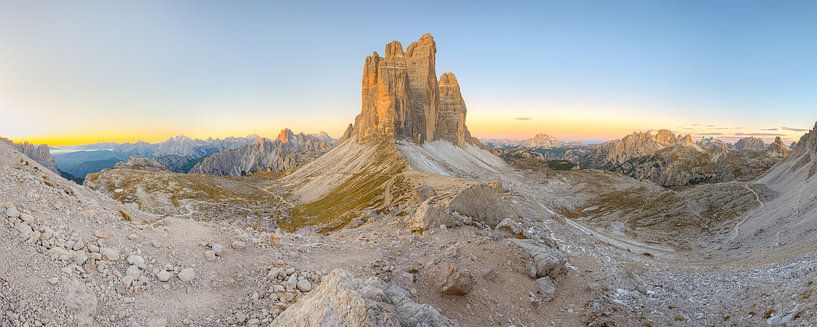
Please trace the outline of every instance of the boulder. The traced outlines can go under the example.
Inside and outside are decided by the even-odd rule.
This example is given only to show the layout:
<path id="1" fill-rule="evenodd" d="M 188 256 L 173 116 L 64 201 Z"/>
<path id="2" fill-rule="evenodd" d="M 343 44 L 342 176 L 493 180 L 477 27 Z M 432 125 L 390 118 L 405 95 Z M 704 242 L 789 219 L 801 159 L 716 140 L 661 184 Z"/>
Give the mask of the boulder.
<path id="1" fill-rule="evenodd" d="M 536 283 L 539 289 L 539 293 L 543 301 L 546 302 L 552 301 L 555 297 L 556 288 L 553 280 L 549 277 L 544 277 L 536 280 Z"/>
<path id="2" fill-rule="evenodd" d="M 461 191 L 452 199 L 448 203 L 448 209 L 470 217 L 474 220 L 493 227 L 500 223 L 503 219 L 510 218 L 517 218 L 521 215 L 505 202 L 506 201 L 490 187 L 486 184 L 477 184 L 468 187 Z"/>
<path id="3" fill-rule="evenodd" d="M 509 242 L 518 246 L 526 252 L 529 257 L 528 264 L 528 268 L 530 277 L 536 279 L 548 276 L 553 277 L 560 273 L 566 264 L 566 260 L 563 254 L 557 250 L 546 246 L 542 246 L 535 244 L 529 240 L 523 240 L 513 239 Z"/>
<path id="4" fill-rule="evenodd" d="M 475 280 L 471 273 L 465 269 L 447 261 L 443 261 L 435 266 L 435 283 L 439 290 L 439 292 L 445 295 L 464 295 L 469 293 L 474 288 Z"/>
<path id="5" fill-rule="evenodd" d="M 442 225 L 449 227 L 456 226 L 456 219 L 446 210 L 430 203 L 430 200 L 426 200 L 425 202 L 421 203 L 414 213 L 408 221 L 408 224 L 411 231 L 427 231 Z"/>
<path id="6" fill-rule="evenodd" d="M 362 279 L 353 277 L 350 273 L 342 270 L 335 270 L 323 278 L 321 284 L 278 316 L 274 321 L 274 326 L 414 326 L 455 326 L 457 325 L 430 306 L 416 303 L 408 297 L 408 292 L 394 285 L 389 285 L 375 278 Z"/>

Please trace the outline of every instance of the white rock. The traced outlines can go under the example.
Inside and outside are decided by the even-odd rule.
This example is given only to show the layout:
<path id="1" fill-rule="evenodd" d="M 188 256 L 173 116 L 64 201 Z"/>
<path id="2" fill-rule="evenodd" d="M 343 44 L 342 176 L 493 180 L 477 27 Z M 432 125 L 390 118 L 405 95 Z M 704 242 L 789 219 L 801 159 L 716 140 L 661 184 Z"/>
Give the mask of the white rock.
<path id="1" fill-rule="evenodd" d="M 205 256 L 206 261 L 211 262 L 215 260 L 216 259 L 216 255 L 214 251 L 210 250 L 206 250 L 204 253 L 204 258 Z"/>
<path id="2" fill-rule="evenodd" d="M 7 208 L 5 212 L 7 217 L 14 218 L 18 218 L 20 215 L 19 211 L 13 206 L 12 206 L 8 208 Z"/>
<path id="3" fill-rule="evenodd" d="M 83 264 L 88 260 L 88 256 L 82 251 L 75 251 L 72 256 L 72 261 L 78 265 L 82 265 Z"/>
<path id="4" fill-rule="evenodd" d="M 157 279 L 162 282 L 165 282 L 169 281 L 172 276 L 173 275 L 169 272 L 165 270 L 163 270 L 156 274 Z"/>
<path id="5" fill-rule="evenodd" d="M 120 252 L 118 249 L 106 247 L 100 248 L 100 252 L 103 256 L 105 258 L 108 260 L 113 261 L 119 260 L 120 256 Z"/>
<path id="6" fill-rule="evenodd" d="M 82 250 L 85 246 L 84 241 L 83 243 L 82 239 L 79 239 L 75 241 L 73 246 L 72 249 L 76 251 Z"/>
<path id="7" fill-rule="evenodd" d="M 276 280 L 278 276 L 282 271 L 282 269 L 278 268 L 272 268 L 269 272 L 267 276 L 267 279 L 272 280 Z"/>
<path id="8" fill-rule="evenodd" d="M 132 265 L 127 269 L 126 274 L 129 276 L 133 277 L 133 279 L 137 279 L 141 275 L 141 271 L 137 266 L 133 265 Z"/>
<path id="9" fill-rule="evenodd" d="M 144 269 L 146 266 L 145 260 L 143 257 L 133 254 L 135 255 L 129 255 L 127 259 L 128 263 L 132 264 L 140 269 Z"/>
<path id="10" fill-rule="evenodd" d="M 178 275 L 179 280 L 183 282 L 188 282 L 193 280 L 196 276 L 194 270 L 191 268 L 186 268 L 181 271 Z"/>
<path id="11" fill-rule="evenodd" d="M 135 278 L 129 275 L 124 277 L 123 277 L 121 281 L 124 286 L 126 287 L 130 287 L 133 283 Z"/>
<path id="12" fill-rule="evenodd" d="M 20 223 L 17 223 L 15 226 L 16 231 L 25 239 L 27 240 L 30 238 L 33 231 L 31 227 L 28 225 Z"/>
<path id="13" fill-rule="evenodd" d="M 298 280 L 296 275 L 294 274 L 292 274 L 287 281 L 286 286 L 287 291 L 291 291 L 296 289 Z"/>
<path id="14" fill-rule="evenodd" d="M 223 255 L 224 247 L 223 245 L 217 243 L 213 243 L 211 247 L 216 256 L 221 256 Z"/>
<path id="15" fill-rule="evenodd" d="M 232 248 L 238 250 L 244 249 L 246 246 L 244 242 L 240 241 L 233 241 L 231 245 Z"/>
<path id="16" fill-rule="evenodd" d="M 29 239 L 29 242 L 33 243 L 37 243 L 40 240 L 41 234 L 40 232 L 35 230 L 35 231 L 32 232 Z"/>
<path id="17" fill-rule="evenodd" d="M 59 278 L 57 277 L 52 277 L 48 279 L 48 282 L 52 285 L 54 285 L 58 283 L 59 282 Z"/>
<path id="18" fill-rule="evenodd" d="M 297 282 L 297 289 L 298 289 L 303 292 L 309 292 L 312 288 L 312 286 L 308 279 L 302 279 Z"/>
<path id="19" fill-rule="evenodd" d="M 556 288 L 555 285 L 550 277 L 544 277 L 536 280 L 536 282 L 539 288 L 539 292 L 544 302 L 548 302 L 554 299 L 555 297 Z"/>

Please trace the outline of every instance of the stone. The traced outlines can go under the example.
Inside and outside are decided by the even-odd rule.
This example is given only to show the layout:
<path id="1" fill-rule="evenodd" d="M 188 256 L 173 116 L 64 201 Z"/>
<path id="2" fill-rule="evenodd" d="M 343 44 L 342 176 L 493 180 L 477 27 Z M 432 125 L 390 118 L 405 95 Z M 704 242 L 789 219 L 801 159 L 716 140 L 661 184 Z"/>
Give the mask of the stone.
<path id="1" fill-rule="evenodd" d="M 513 239 L 509 241 L 518 246 L 527 252 L 529 256 L 528 267 L 530 277 L 536 279 L 548 276 L 555 277 L 564 268 L 566 261 L 565 257 L 557 250 L 551 248 L 538 245 L 533 243 L 529 240 L 523 240 Z"/>
<path id="2" fill-rule="evenodd" d="M 178 275 L 179 280 L 183 282 L 189 282 L 195 279 L 196 275 L 193 269 L 191 268 L 186 268 L 181 271 Z"/>
<path id="3" fill-rule="evenodd" d="M 20 224 L 19 222 L 15 224 L 15 230 L 21 235 L 23 239 L 27 240 L 30 238 L 33 231 L 31 227 L 29 225 L 21 223 Z"/>
<path id="4" fill-rule="evenodd" d="M 505 218 L 496 226 L 495 230 L 507 233 L 516 236 L 524 234 L 525 228 L 521 223 L 509 218 Z"/>
<path id="5" fill-rule="evenodd" d="M 556 288 L 553 280 L 549 277 L 544 277 L 536 280 L 536 283 L 539 288 L 539 292 L 540 296 L 544 302 L 548 302 L 552 301 L 555 297 Z"/>
<path id="6" fill-rule="evenodd" d="M 107 247 L 102 247 L 101 249 L 100 247 L 100 252 L 105 259 L 108 260 L 112 261 L 116 261 L 120 259 L 120 252 L 118 249 Z"/>
<path id="7" fill-rule="evenodd" d="M 457 325 L 431 306 L 416 303 L 408 296 L 406 291 L 394 285 L 387 284 L 375 278 L 362 279 L 353 277 L 350 273 L 342 270 L 335 270 L 324 277 L 320 285 L 283 311 L 274 321 L 276 326 L 384 326 L 388 327 L 407 326 L 428 326 L 451 327 Z"/>
<path id="8" fill-rule="evenodd" d="M 51 285 L 55 285 L 59 282 L 59 278 L 57 277 L 52 277 L 47 280 Z"/>
<path id="9" fill-rule="evenodd" d="M 240 241 L 234 241 L 230 244 L 233 249 L 240 250 L 244 249 L 246 246 L 244 242 Z"/>
<path id="10" fill-rule="evenodd" d="M 133 265 L 130 265 L 126 271 L 126 275 L 129 276 L 133 277 L 134 279 L 138 279 L 141 275 L 141 271 L 137 266 Z"/>
<path id="11" fill-rule="evenodd" d="M 84 249 L 85 247 L 85 245 L 82 239 L 77 239 L 74 243 L 72 250 L 77 251 Z"/>
<path id="12" fill-rule="evenodd" d="M 292 291 L 296 289 L 298 280 L 296 275 L 295 274 L 291 274 L 286 283 L 286 287 L 287 291 Z"/>
<path id="13" fill-rule="evenodd" d="M 217 243 L 213 243 L 211 247 L 216 256 L 222 256 L 224 252 L 224 248 L 225 249 L 223 245 Z"/>
<path id="14" fill-rule="evenodd" d="M 133 254 L 129 256 L 128 256 L 127 260 L 130 264 L 135 266 L 139 268 L 140 269 L 145 269 L 146 265 L 145 260 L 144 258 L 138 255 Z"/>
<path id="15" fill-rule="evenodd" d="M 88 259 L 88 256 L 82 251 L 75 251 L 72 256 L 72 260 L 75 264 L 79 265 L 83 265 Z"/>
<path id="16" fill-rule="evenodd" d="M 34 230 L 31 234 L 28 240 L 28 241 L 32 243 L 36 243 L 40 240 L 41 236 L 41 233 L 38 231 Z"/>
<path id="17" fill-rule="evenodd" d="M 169 272 L 165 270 L 163 270 L 156 274 L 157 279 L 161 282 L 165 282 L 169 281 L 172 277 L 172 274 Z"/>
<path id="18" fill-rule="evenodd" d="M 278 268 L 272 268 L 267 275 L 267 279 L 272 280 L 276 280 L 278 276 L 282 273 L 282 269 Z"/>
<path id="19" fill-rule="evenodd" d="M 8 207 L 5 211 L 6 216 L 10 218 L 16 218 L 20 217 L 20 214 L 17 208 L 13 206 L 10 207 Z"/>
<path id="20" fill-rule="evenodd" d="M 435 284 L 438 288 L 440 293 L 447 295 L 464 295 L 469 293 L 472 289 L 475 283 L 475 280 L 471 274 L 467 270 L 447 261 L 441 261 L 435 268 Z"/>
<path id="21" fill-rule="evenodd" d="M 409 220 L 407 222 L 408 226 L 411 231 L 427 231 L 441 225 L 452 227 L 456 225 L 456 219 L 445 209 L 430 203 L 430 200 L 426 200 L 425 202 L 421 203 Z"/>
<path id="22" fill-rule="evenodd" d="M 309 292 L 312 288 L 312 286 L 308 279 L 302 279 L 297 281 L 297 289 L 303 292 Z"/>
<path id="23" fill-rule="evenodd" d="M 206 260 L 206 261 L 211 262 L 215 260 L 216 259 L 216 255 L 214 251 L 210 250 L 206 250 L 205 252 L 204 250 L 204 256 Z"/>
<path id="24" fill-rule="evenodd" d="M 135 279 L 133 276 L 127 275 L 122 278 L 121 282 L 124 287 L 130 287 L 133 283 Z"/>
<path id="25" fill-rule="evenodd" d="M 95 231 L 95 237 L 96 237 L 100 239 L 108 239 L 110 236 L 110 234 L 106 232 L 102 231 Z"/>

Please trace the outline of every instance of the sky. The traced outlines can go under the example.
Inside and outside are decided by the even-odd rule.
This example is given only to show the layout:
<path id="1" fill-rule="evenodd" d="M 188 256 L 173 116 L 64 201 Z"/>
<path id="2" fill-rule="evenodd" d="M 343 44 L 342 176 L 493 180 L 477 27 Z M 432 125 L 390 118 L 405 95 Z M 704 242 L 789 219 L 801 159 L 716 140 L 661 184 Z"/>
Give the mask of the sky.
<path id="1" fill-rule="evenodd" d="M 144 140 L 154 142 L 179 134 L 200 138 L 250 135 L 275 136 L 282 127 L 309 133 L 324 131 L 338 137 L 360 110 L 360 84 L 364 57 L 396 39 L 407 45 L 429 31 L 437 42 L 437 73 L 456 72 L 468 110 L 467 123 L 473 135 L 483 138 L 524 138 L 543 132 L 565 140 L 598 141 L 617 138 L 636 131 L 664 128 L 701 137 L 781 136 L 788 141 L 795 140 L 817 121 L 817 1 L 704 1 L 694 0 L 596 1 L 391 1 L 387 2 L 305 1 L 0 1 L 0 135 L 16 140 L 61 145 Z"/>

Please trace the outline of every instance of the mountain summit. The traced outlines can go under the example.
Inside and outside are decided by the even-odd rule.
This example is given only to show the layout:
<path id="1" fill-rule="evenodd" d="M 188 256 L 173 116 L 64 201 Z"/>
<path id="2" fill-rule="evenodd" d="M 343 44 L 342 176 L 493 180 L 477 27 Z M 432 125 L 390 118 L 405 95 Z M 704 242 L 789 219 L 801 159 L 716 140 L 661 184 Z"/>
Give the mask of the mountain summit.
<path id="1" fill-rule="evenodd" d="M 419 144 L 427 141 L 444 140 L 460 146 L 473 141 L 465 124 L 466 108 L 460 89 L 459 83 L 453 73 L 444 73 L 437 81 L 435 64 L 436 58 L 436 44 L 431 34 L 425 34 L 417 41 L 410 44 L 405 52 L 399 41 L 388 42 L 383 58 L 376 51 L 365 59 L 362 80 L 362 110 L 341 141 L 354 135 L 358 142 L 384 139 L 407 139 Z"/>

